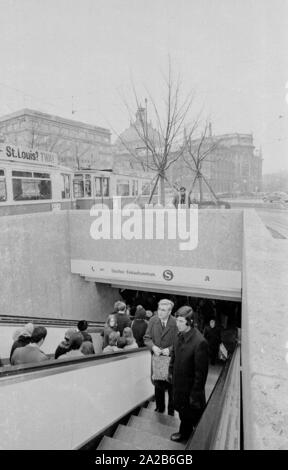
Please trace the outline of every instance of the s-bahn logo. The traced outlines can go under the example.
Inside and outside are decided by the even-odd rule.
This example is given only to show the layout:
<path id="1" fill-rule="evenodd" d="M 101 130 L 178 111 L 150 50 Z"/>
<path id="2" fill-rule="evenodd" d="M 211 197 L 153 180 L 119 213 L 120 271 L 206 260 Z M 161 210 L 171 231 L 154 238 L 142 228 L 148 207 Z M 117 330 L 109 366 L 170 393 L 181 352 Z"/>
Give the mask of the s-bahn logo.
<path id="1" fill-rule="evenodd" d="M 164 280 L 169 281 L 171 281 L 173 279 L 174 275 L 172 271 L 168 269 L 163 272 L 163 276 Z"/>

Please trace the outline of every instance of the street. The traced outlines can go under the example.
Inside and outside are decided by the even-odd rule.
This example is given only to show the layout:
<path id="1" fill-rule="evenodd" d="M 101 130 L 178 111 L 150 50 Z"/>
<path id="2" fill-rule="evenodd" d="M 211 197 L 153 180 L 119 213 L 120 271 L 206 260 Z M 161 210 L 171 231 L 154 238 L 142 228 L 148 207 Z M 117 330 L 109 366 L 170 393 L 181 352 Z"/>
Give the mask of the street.
<path id="1" fill-rule="evenodd" d="M 288 238 L 288 210 L 283 209 L 261 209 L 257 208 L 256 210 L 258 214 L 261 218 L 263 222 L 266 226 L 279 233 L 286 238 Z"/>

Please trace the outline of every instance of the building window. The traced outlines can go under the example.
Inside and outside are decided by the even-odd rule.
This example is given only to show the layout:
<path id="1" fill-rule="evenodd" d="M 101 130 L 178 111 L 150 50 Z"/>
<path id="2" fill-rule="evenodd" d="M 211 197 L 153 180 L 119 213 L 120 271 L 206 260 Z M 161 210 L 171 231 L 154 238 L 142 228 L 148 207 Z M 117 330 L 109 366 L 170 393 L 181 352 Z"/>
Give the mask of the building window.
<path id="1" fill-rule="evenodd" d="M 52 188 L 51 184 L 50 175 L 46 173 L 37 173 L 16 171 L 12 171 L 13 200 L 17 201 L 26 200 L 43 200 L 52 199 Z"/>
<path id="2" fill-rule="evenodd" d="M 117 196 L 129 196 L 129 180 L 122 179 L 118 179 L 117 182 L 116 188 L 116 192 Z"/>
<path id="3" fill-rule="evenodd" d="M 6 183 L 5 174 L 4 170 L 0 169 L 0 202 L 6 201 L 7 199 Z"/>
<path id="4" fill-rule="evenodd" d="M 70 199 L 71 196 L 70 175 L 66 174 L 62 174 L 62 184 L 61 193 L 62 199 Z"/>

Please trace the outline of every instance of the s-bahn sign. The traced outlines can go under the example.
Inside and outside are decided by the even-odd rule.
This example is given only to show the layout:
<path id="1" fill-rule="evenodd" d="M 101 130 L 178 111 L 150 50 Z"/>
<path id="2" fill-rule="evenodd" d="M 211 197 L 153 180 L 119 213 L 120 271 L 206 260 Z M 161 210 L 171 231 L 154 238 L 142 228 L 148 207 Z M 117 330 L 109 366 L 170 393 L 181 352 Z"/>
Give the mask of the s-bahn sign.
<path id="1" fill-rule="evenodd" d="M 42 165 L 58 165 L 58 158 L 56 153 L 46 151 L 37 149 L 38 148 L 31 149 L 7 143 L 2 143 L 0 146 L 0 159 L 7 161 L 14 161 L 30 163 Z"/>
<path id="2" fill-rule="evenodd" d="M 182 295 L 196 295 L 206 297 L 238 300 L 241 299 L 241 271 L 237 271 L 218 269 L 209 269 L 191 268 L 176 266 L 170 266 L 135 264 L 75 259 L 71 259 L 71 272 L 75 274 L 79 274 L 90 281 L 105 283 L 120 287 L 133 288 L 137 288 L 141 290 L 161 291 L 165 291 Z"/>

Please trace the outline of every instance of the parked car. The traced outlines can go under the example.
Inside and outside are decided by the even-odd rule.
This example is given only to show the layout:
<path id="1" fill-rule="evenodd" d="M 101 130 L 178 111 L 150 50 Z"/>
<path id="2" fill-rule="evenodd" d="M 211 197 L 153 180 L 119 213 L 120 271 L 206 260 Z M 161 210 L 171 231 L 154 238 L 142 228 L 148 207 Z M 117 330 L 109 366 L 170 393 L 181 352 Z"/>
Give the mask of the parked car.
<path id="1" fill-rule="evenodd" d="M 269 193 L 264 196 L 263 199 L 264 202 L 273 202 L 288 203 L 288 194 L 284 192 L 280 191 L 274 191 L 276 192 Z"/>

